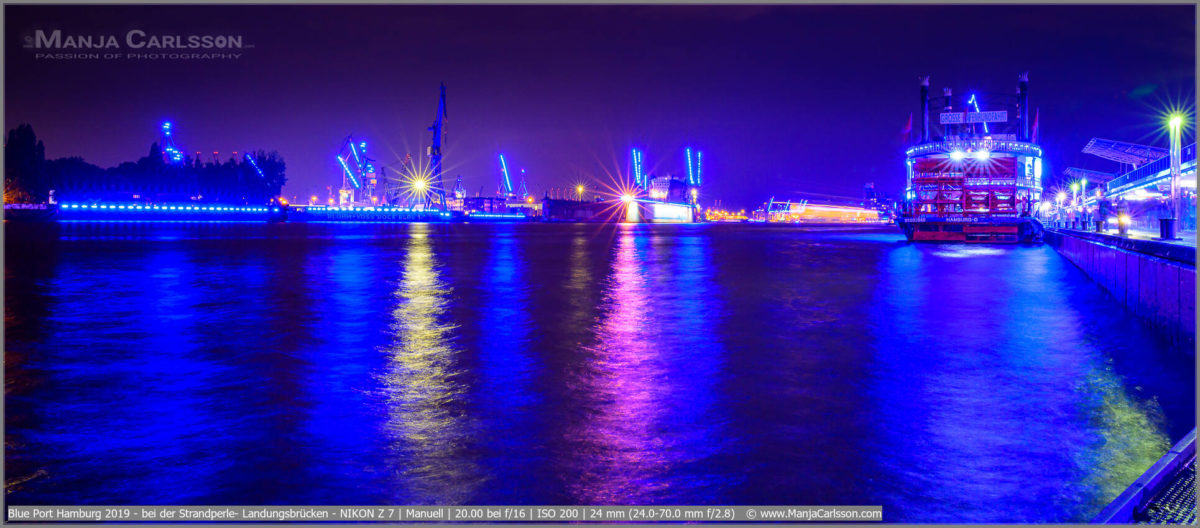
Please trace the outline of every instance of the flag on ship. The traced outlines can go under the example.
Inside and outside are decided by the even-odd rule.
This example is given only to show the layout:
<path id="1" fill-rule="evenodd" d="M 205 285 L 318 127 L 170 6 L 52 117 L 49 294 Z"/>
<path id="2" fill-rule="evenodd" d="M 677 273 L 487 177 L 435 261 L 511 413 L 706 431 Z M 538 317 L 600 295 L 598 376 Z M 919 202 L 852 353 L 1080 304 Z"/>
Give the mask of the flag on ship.
<path id="1" fill-rule="evenodd" d="M 910 115 L 908 121 L 905 127 L 902 131 L 906 145 L 911 143 L 911 136 L 913 121 L 913 115 L 910 111 Z"/>
<path id="2" fill-rule="evenodd" d="M 1035 118 L 1032 127 L 1032 142 L 1036 144 L 1038 143 L 1039 131 L 1039 126 L 1040 108 L 1035 111 Z"/>

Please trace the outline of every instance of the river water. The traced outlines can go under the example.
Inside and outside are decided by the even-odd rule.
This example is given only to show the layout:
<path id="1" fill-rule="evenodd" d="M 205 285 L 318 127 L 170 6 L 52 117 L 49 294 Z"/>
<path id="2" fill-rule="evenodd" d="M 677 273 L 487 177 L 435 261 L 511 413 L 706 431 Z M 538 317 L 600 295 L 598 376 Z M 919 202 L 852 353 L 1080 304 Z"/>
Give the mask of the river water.
<path id="1" fill-rule="evenodd" d="M 1194 354 L 1151 333 L 1051 247 L 907 245 L 895 228 L 845 229 L 764 225 L 342 224 L 9 224 L 5 224 L 6 500 L 10 504 L 674 504 L 883 504 L 884 521 L 1072 522 L 1088 520 L 1195 425 Z"/>

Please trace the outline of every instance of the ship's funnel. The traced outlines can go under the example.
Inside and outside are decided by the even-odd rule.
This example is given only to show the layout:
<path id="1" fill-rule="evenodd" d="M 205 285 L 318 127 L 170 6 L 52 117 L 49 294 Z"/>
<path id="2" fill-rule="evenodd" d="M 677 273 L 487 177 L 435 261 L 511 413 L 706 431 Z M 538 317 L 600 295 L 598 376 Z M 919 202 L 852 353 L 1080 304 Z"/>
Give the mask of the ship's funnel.
<path id="1" fill-rule="evenodd" d="M 929 76 L 920 77 L 921 86 L 920 90 L 921 106 L 921 143 L 927 143 L 930 139 L 929 114 Z"/>
<path id="2" fill-rule="evenodd" d="M 1018 92 L 1018 103 L 1020 139 L 1023 141 L 1030 141 L 1030 113 L 1028 110 L 1028 72 L 1024 72 L 1019 75 Z"/>

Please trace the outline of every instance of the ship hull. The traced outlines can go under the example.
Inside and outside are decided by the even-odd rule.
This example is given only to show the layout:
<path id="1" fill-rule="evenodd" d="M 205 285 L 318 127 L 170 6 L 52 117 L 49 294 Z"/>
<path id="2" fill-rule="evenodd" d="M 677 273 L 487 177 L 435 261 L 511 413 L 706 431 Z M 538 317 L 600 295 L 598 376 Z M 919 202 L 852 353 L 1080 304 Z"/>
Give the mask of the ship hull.
<path id="1" fill-rule="evenodd" d="M 1038 220 L 1028 217 L 1007 219 L 990 219 L 978 221 L 962 221 L 938 218 L 900 218 L 898 223 L 909 242 L 960 243 L 1017 244 L 1033 244 L 1042 242 L 1043 228 Z"/>

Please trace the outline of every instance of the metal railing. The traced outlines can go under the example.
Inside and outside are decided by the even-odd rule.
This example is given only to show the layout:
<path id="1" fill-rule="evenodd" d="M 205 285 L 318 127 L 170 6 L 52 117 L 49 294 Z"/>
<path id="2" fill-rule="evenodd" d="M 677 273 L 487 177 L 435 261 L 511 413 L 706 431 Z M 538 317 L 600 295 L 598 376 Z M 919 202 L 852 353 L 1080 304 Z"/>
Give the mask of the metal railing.
<path id="1" fill-rule="evenodd" d="M 1170 171 L 1170 156 L 1165 156 L 1142 166 L 1112 180 L 1105 185 L 1106 195 L 1122 192 L 1136 186 L 1144 179 L 1155 179 L 1164 171 Z M 1181 148 L 1181 163 L 1182 169 L 1185 173 L 1189 164 L 1194 168 L 1196 160 L 1196 143 Z"/>

